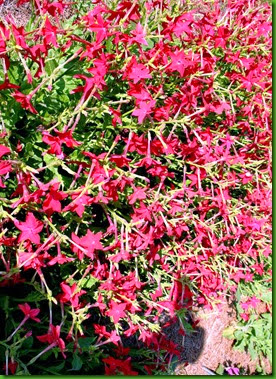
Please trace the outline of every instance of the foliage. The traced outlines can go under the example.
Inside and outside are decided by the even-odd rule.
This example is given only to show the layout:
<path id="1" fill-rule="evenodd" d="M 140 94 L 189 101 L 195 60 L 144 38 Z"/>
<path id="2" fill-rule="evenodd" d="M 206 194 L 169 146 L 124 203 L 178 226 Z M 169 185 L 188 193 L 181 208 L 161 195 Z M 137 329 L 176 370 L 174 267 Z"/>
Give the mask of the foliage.
<path id="1" fill-rule="evenodd" d="M 271 284 L 269 278 L 268 279 L 253 282 L 249 284 L 240 284 L 236 295 L 238 301 L 236 304 L 237 316 L 237 322 L 233 325 L 224 330 L 224 336 L 235 341 L 234 347 L 241 351 L 247 351 L 253 360 L 257 361 L 257 373 L 265 373 L 265 369 L 264 358 L 267 358 L 272 366 L 272 317 L 271 313 L 272 309 L 272 297 Z"/>

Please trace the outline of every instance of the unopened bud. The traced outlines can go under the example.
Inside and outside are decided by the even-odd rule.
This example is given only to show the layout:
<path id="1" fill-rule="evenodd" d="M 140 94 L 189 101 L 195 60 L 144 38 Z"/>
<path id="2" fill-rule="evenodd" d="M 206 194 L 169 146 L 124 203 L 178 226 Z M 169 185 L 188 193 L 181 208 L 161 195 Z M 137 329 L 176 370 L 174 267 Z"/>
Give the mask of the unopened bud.
<path id="1" fill-rule="evenodd" d="M 31 330 L 26 333 L 25 338 L 27 338 L 31 336 L 32 336 L 32 331 Z"/>

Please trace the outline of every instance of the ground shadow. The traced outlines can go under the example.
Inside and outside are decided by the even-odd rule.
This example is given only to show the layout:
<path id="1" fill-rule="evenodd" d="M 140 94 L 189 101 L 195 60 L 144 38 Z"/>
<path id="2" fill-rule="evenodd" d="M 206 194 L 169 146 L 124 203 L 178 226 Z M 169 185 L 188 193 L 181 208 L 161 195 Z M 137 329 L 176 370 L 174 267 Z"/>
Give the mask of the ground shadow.
<path id="1" fill-rule="evenodd" d="M 185 335 L 183 335 L 183 328 L 178 320 L 177 320 L 169 326 L 164 328 L 162 330 L 168 339 L 177 345 L 181 354 L 180 355 L 179 364 L 184 363 L 195 363 L 199 359 L 202 352 L 204 348 L 205 337 L 206 333 L 204 328 L 200 327 L 195 327 L 192 331 L 187 330 L 184 325 L 184 331 Z M 186 320 L 187 324 L 186 325 L 191 327 L 192 330 L 193 318 L 191 312 L 188 312 Z"/>

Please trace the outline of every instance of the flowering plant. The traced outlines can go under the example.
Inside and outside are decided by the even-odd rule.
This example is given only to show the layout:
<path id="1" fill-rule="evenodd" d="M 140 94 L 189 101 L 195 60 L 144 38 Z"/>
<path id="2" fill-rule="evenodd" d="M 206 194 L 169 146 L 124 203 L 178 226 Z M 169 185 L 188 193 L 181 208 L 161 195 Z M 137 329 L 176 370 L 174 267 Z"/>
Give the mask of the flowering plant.
<path id="1" fill-rule="evenodd" d="M 5 374 L 22 374 L 69 373 L 73 370 L 81 374 L 149 374 L 166 370 L 173 355 L 179 355 L 179 350 L 162 332 L 162 316 L 166 314 L 174 321 L 179 310 L 191 307 L 193 301 L 207 306 L 236 291 L 239 283 L 249 283 L 270 268 L 268 261 L 271 241 L 271 117 L 271 37 L 270 6 L 258 1 L 207 1 L 202 5 L 195 1 L 157 0 L 102 0 L 75 2 L 40 0 L 18 0 L 18 6 L 31 2 L 34 12 L 27 25 L 18 26 L 10 15 L 0 22 L 0 206 L 1 212 L 0 235 L 1 293 L 5 323 L 1 346 Z M 56 365 L 50 364 L 52 353 L 56 358 Z M 25 313 L 24 324 L 18 307 Z"/>

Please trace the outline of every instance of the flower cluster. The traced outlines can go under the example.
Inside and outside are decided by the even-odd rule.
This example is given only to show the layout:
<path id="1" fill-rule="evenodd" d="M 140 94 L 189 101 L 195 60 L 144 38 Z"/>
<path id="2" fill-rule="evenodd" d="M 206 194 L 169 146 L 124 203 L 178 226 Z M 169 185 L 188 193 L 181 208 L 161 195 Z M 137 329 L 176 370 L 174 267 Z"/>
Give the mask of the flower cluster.
<path id="1" fill-rule="evenodd" d="M 32 327 L 33 337 L 23 338 L 23 325 L 13 333 L 6 348 L 8 358 L 6 371 L 28 374 L 66 373 L 75 370 L 84 374 L 100 373 L 133 375 L 164 370 L 172 355 L 180 353 L 162 332 L 160 317 L 167 314 L 173 322 L 181 309 L 191 307 L 193 301 L 207 306 L 236 291 L 239 282 L 252 282 L 270 269 L 271 221 L 271 6 L 260 1 L 252 0 L 205 1 L 201 6 L 198 1 L 150 0 L 85 1 L 72 3 L 61 1 L 33 0 L 34 21 L 19 27 L 11 16 L 0 22 L 0 191 L 1 288 L 12 290 L 20 283 L 22 293 L 10 296 L 11 307 L 5 311 L 13 315 L 6 325 L 7 337 L 13 332 L 18 300 L 25 315 L 24 327 Z M 59 364 L 51 368 L 37 362 L 59 352 Z M 27 349 L 21 358 L 18 343 Z M 40 309 L 33 309 L 26 303 L 33 303 Z M 20 0 L 18 6 L 30 1 Z M 33 348 L 40 352 L 34 357 Z"/>

